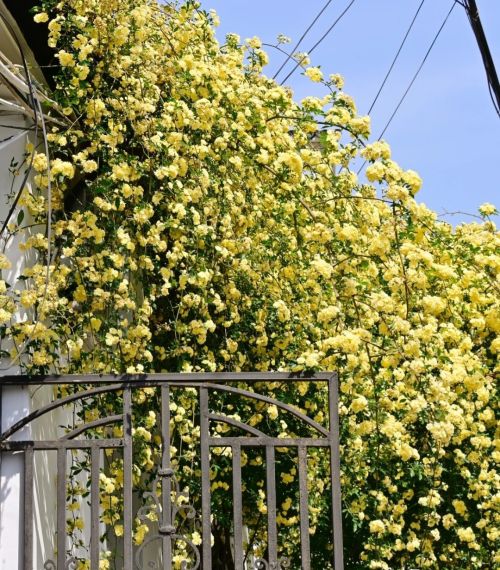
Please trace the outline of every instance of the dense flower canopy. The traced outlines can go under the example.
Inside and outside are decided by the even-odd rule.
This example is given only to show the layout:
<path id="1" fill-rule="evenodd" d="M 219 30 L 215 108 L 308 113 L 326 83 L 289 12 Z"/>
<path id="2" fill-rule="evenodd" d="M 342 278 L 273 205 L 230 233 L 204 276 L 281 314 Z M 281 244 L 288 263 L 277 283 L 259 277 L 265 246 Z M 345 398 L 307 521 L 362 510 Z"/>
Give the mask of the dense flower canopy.
<path id="1" fill-rule="evenodd" d="M 323 82 L 326 95 L 295 102 L 290 88 L 279 86 L 261 72 L 268 59 L 256 37 L 243 43 L 233 34 L 220 46 L 214 35 L 215 14 L 204 13 L 194 1 L 162 4 L 145 0 L 44 0 L 35 20 L 49 27 L 49 40 L 61 65 L 53 95 L 69 126 L 52 126 L 49 134 L 50 158 L 39 148 L 35 156 L 36 187 L 25 190 L 20 203 L 39 225 L 36 232 L 11 223 L 10 234 L 24 236 L 21 248 L 38 259 L 25 269 L 21 285 L 0 283 L 0 323 L 29 372 L 110 372 L 338 369 L 341 378 L 342 460 L 347 564 L 349 568 L 491 568 L 500 563 L 497 462 L 500 458 L 495 377 L 500 349 L 500 237 L 489 217 L 496 210 L 488 204 L 481 209 L 482 221 L 452 228 L 414 198 L 422 182 L 414 171 L 403 171 L 391 158 L 389 146 L 382 140 L 369 144 L 369 119 L 360 116 L 337 75 L 325 80 L 317 67 L 304 70 L 309 79 Z M 302 393 L 289 395 L 312 413 L 323 395 L 304 385 Z M 359 181 L 352 165 L 357 156 L 368 161 L 366 184 Z M 143 405 L 145 432 L 154 425 L 146 397 Z M 49 179 L 53 231 L 46 233 Z M 152 454 L 145 450 L 137 469 L 147 470 Z M 8 258 L 0 257 L 0 268 L 9 267 Z"/>

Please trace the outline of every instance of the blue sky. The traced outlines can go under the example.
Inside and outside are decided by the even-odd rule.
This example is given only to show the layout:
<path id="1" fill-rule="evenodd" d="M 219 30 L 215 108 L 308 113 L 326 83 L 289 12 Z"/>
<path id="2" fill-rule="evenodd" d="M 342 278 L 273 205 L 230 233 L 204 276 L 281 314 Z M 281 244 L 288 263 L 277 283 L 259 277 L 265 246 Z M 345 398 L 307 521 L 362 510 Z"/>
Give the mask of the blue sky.
<path id="1" fill-rule="evenodd" d="M 440 214 L 457 211 L 475 213 L 480 203 L 491 202 L 500 208 L 500 121 L 490 100 L 483 66 L 477 45 L 463 8 L 457 4 L 414 85 L 384 137 L 391 144 L 394 159 L 404 167 L 417 170 L 425 182 L 418 198 Z M 312 54 L 312 64 L 321 66 L 325 74 L 340 73 L 345 77 L 345 91 L 354 97 L 361 115 L 366 113 L 379 87 L 421 0 L 357 0 L 335 29 Z M 236 32 L 243 38 L 258 36 L 265 42 L 273 43 L 280 32 L 291 38 L 293 46 L 325 3 L 319 0 L 201 0 L 204 9 L 215 8 L 222 22 L 217 34 L 222 41 L 227 32 Z M 426 0 L 396 65 L 371 115 L 374 139 L 378 136 L 412 78 L 451 5 L 454 0 Z M 476 0 L 497 69 L 500 74 L 500 0 Z M 298 50 L 307 51 L 328 28 L 348 4 L 350 0 L 333 0 Z M 298 69 L 287 82 L 294 90 L 297 100 L 308 95 L 322 93 L 318 86 L 301 76 Z M 271 77 L 283 61 L 283 55 L 267 47 L 271 62 L 265 71 Z M 453 223 L 471 219 L 463 215 L 443 217 Z"/>

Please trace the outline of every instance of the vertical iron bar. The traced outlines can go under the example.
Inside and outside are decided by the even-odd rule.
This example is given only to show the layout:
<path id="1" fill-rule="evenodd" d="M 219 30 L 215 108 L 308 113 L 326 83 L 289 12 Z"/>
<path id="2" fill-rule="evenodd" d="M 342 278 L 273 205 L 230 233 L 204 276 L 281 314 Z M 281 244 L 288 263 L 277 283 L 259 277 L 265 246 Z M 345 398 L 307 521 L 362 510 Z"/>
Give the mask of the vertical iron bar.
<path id="1" fill-rule="evenodd" d="M 334 570 L 343 570 L 344 566 L 343 553 L 342 518 L 341 490 L 340 481 L 339 430 L 338 397 L 338 390 L 337 375 L 330 377 L 328 382 L 329 398 L 329 417 L 330 439 L 330 465 L 332 504 L 333 539 L 334 545 Z"/>
<path id="2" fill-rule="evenodd" d="M 162 467 L 163 475 L 161 479 L 162 483 L 162 525 L 166 527 L 172 527 L 172 510 L 171 505 L 172 483 L 171 475 L 170 440 L 170 386 L 167 384 L 161 386 L 161 418 L 162 440 Z M 163 570 L 171 570 L 172 566 L 172 542 L 170 533 L 162 536 L 162 550 Z"/>
<path id="3" fill-rule="evenodd" d="M 241 445 L 235 445 L 232 449 L 233 490 L 233 519 L 234 531 L 233 535 L 234 541 L 234 565 L 236 569 L 243 569 L 243 538 L 242 503 L 242 488 L 241 465 Z"/>
<path id="4" fill-rule="evenodd" d="M 275 468 L 275 448 L 271 445 L 266 445 L 266 480 L 267 502 L 268 534 L 268 558 L 269 568 L 276 568 L 278 563 L 277 550 L 277 537 L 276 514 L 276 491 Z"/>
<path id="5" fill-rule="evenodd" d="M 99 570 L 100 544 L 100 534 L 99 522 L 100 500 L 99 486 L 100 478 L 100 449 L 95 444 L 91 449 L 91 523 L 90 546 L 90 570 Z"/>
<path id="6" fill-rule="evenodd" d="M 301 547 L 301 570 L 311 570 L 310 548 L 309 525 L 308 493 L 307 482 L 307 448 L 301 445 L 298 449 L 299 485 L 300 503 L 300 525 Z"/>
<path id="7" fill-rule="evenodd" d="M 65 570 L 66 566 L 66 481 L 67 459 L 67 451 L 65 447 L 57 449 L 57 570 Z"/>
<path id="8" fill-rule="evenodd" d="M 133 459 L 132 436 L 132 396 L 130 387 L 125 387 L 123 391 L 123 425 L 124 439 L 123 462 L 123 478 L 124 508 L 123 512 L 124 520 L 124 553 L 123 570 L 132 570 L 133 565 L 132 528 L 133 511 L 132 500 L 132 477 Z"/>
<path id="9" fill-rule="evenodd" d="M 33 474 L 34 452 L 32 447 L 28 447 L 24 453 L 24 570 L 33 570 Z"/>
<path id="10" fill-rule="evenodd" d="M 202 552 L 203 570 L 211 570 L 212 566 L 211 539 L 211 498 L 210 487 L 209 424 L 208 389 L 204 387 L 200 387 L 200 433 L 201 467 L 202 489 Z"/>

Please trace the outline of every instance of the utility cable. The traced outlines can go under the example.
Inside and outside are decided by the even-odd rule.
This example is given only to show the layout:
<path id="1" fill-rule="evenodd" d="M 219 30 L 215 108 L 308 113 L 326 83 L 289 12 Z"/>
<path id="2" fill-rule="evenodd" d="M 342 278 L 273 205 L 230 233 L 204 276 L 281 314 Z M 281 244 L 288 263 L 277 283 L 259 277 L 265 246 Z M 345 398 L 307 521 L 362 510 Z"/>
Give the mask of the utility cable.
<path id="1" fill-rule="evenodd" d="M 431 52 L 456 5 L 456 2 L 454 1 L 432 41 L 427 51 L 418 68 L 405 91 L 399 101 L 397 105 L 383 129 L 377 139 L 380 140 L 383 136 L 389 127 L 416 80 L 425 64 Z M 360 168 L 357 173 L 359 176 L 367 161 L 365 161 Z"/>
<path id="2" fill-rule="evenodd" d="M 428 49 L 424 57 L 412 79 L 406 90 L 397 105 L 395 109 L 378 138 L 379 141 L 387 130 L 402 104 L 403 103 L 426 62 L 432 50 L 456 5 L 454 2 L 437 32 Z"/>
<path id="3" fill-rule="evenodd" d="M 493 59 L 484 30 L 480 18 L 478 9 L 475 0 L 464 0 L 464 3 L 458 2 L 464 7 L 477 42 L 481 55 L 486 74 L 490 96 L 497 114 L 500 116 L 500 84 Z"/>
<path id="4" fill-rule="evenodd" d="M 318 47 L 331 32 L 342 19 L 349 10 L 356 0 L 351 0 L 347 7 L 343 11 L 323 35 L 313 46 L 307 53 L 310 54 Z M 283 85 L 292 75 L 305 59 L 305 57 L 298 61 L 294 67 L 280 84 Z"/>
<path id="5" fill-rule="evenodd" d="M 370 115 L 385 85 L 397 61 L 402 50 L 411 31 L 425 0 L 422 0 L 419 5 L 415 14 L 414 15 L 412 20 L 401 43 L 391 64 L 375 97 L 371 104 L 367 114 Z"/>
<path id="6" fill-rule="evenodd" d="M 274 81 L 283 69 L 301 44 L 304 39 L 311 29 L 331 3 L 334 0 L 328 0 L 321 10 L 315 17 L 311 23 L 294 46 L 288 55 L 288 56 L 274 75 L 273 77 Z"/>

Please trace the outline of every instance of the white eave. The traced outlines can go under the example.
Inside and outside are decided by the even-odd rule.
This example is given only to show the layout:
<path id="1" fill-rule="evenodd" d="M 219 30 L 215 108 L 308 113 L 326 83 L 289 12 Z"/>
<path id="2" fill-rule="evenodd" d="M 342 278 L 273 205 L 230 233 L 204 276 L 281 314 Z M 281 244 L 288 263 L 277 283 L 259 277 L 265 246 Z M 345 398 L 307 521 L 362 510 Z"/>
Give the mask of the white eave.
<path id="1" fill-rule="evenodd" d="M 9 117 L 22 115 L 33 118 L 33 111 L 26 102 L 29 97 L 29 87 L 26 80 L 23 63 L 22 52 L 32 80 L 45 91 L 47 87 L 46 81 L 33 53 L 17 24 L 2 0 L 0 0 L 0 115 L 3 121 Z"/>

